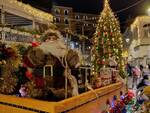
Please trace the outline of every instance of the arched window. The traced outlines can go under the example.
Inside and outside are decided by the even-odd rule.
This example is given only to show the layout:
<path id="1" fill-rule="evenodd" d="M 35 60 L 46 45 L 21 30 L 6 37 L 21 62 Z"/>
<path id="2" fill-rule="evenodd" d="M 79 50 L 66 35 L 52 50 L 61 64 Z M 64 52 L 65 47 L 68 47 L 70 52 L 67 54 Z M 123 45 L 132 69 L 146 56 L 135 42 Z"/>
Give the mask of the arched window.
<path id="1" fill-rule="evenodd" d="M 56 23 L 60 23 L 60 18 L 56 17 Z"/>
<path id="2" fill-rule="evenodd" d="M 75 19 L 79 19 L 80 17 L 81 16 L 77 15 L 76 14 Z"/>
<path id="3" fill-rule="evenodd" d="M 60 14 L 60 9 L 56 8 L 58 9 L 55 9 L 55 13 L 58 14 Z"/>
<path id="4" fill-rule="evenodd" d="M 84 24 L 84 26 L 89 26 L 89 24 Z"/>
<path id="5" fill-rule="evenodd" d="M 64 14 L 67 15 L 69 14 L 69 11 L 68 10 L 64 10 Z"/>
<path id="6" fill-rule="evenodd" d="M 69 24 L 69 23 L 68 19 L 64 19 L 65 24 Z"/>

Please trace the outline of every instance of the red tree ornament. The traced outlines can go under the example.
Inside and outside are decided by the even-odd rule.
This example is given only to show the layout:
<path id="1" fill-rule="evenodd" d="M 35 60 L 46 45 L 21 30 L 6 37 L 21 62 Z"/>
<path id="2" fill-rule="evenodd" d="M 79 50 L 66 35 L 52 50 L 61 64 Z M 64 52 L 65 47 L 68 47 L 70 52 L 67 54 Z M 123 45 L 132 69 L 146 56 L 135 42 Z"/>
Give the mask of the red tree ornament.
<path id="1" fill-rule="evenodd" d="M 114 33 L 110 32 L 110 36 L 114 35 L 112 34 Z"/>
<path id="2" fill-rule="evenodd" d="M 100 32 L 96 33 L 99 35 L 97 36 L 100 36 Z"/>
<path id="3" fill-rule="evenodd" d="M 107 34 L 109 33 L 105 32 L 105 36 L 109 35 Z"/>
<path id="4" fill-rule="evenodd" d="M 96 60 L 97 64 L 101 64 L 101 63 L 100 59 L 97 59 L 97 62 Z"/>
<path id="5" fill-rule="evenodd" d="M 103 58 L 102 62 L 103 66 L 105 64 L 105 60 Z"/>
<path id="6" fill-rule="evenodd" d="M 106 52 L 106 49 L 104 47 L 103 51 L 105 55 Z"/>
<path id="7" fill-rule="evenodd" d="M 106 60 L 105 62 L 106 66 L 108 64 L 108 60 Z"/>
<path id="8" fill-rule="evenodd" d="M 104 39 L 102 37 L 101 44 L 104 44 Z"/>
<path id="9" fill-rule="evenodd" d="M 98 59 L 97 64 L 101 64 L 101 63 Z"/>

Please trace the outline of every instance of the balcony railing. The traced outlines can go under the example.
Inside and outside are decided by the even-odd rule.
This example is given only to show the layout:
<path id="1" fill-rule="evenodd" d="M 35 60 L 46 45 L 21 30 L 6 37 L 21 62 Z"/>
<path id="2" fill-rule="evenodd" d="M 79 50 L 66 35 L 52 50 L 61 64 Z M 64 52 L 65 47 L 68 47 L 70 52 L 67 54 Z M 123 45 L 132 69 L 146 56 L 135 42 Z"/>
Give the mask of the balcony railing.
<path id="1" fill-rule="evenodd" d="M 30 33 L 17 30 L 6 27 L 0 27 L 0 40 L 4 41 L 8 41 L 19 42 L 29 43 L 33 41 L 32 34 L 30 34 Z"/>

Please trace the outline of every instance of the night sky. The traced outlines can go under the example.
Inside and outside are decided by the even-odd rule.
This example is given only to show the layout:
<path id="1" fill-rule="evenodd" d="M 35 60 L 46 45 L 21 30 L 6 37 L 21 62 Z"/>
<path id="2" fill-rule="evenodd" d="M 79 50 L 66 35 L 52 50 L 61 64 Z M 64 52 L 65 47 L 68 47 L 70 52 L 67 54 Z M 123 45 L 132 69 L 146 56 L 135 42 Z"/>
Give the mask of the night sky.
<path id="1" fill-rule="evenodd" d="M 73 7 L 74 11 L 79 12 L 90 13 L 95 14 L 99 14 L 103 7 L 103 0 L 52 0 L 54 1 L 48 0 L 22 0 L 23 2 L 28 3 L 37 8 L 41 9 L 45 11 L 50 12 L 50 10 L 52 6 L 52 4 L 63 6 L 66 6 Z M 132 5 L 136 3 L 136 2 L 140 2 L 133 7 L 132 7 L 127 10 L 117 13 L 116 13 L 118 18 L 119 18 L 122 30 L 123 31 L 124 31 L 126 27 L 130 25 L 136 16 L 141 15 L 147 15 L 147 10 L 149 6 L 150 8 L 150 0 L 110 0 L 110 5 L 113 11 L 115 12 L 120 11 L 120 10 Z"/>

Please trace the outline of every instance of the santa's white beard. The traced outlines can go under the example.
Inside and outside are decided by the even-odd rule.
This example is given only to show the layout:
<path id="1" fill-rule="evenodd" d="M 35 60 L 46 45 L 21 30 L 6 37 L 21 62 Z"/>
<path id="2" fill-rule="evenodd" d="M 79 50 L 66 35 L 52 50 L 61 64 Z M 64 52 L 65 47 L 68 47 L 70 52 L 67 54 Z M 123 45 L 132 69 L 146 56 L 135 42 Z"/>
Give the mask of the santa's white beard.
<path id="1" fill-rule="evenodd" d="M 44 42 L 39 46 L 37 47 L 41 49 L 42 49 L 45 54 L 49 54 L 50 53 L 55 56 L 58 57 L 64 57 L 64 56 L 67 52 L 67 48 L 63 40 L 59 39 L 55 40 L 50 41 L 52 40 L 45 42 Z"/>
<path id="2" fill-rule="evenodd" d="M 63 59 L 66 54 L 67 56 L 67 54 L 69 47 L 67 50 L 67 46 L 66 46 L 64 41 L 62 39 L 58 39 L 56 40 L 52 40 L 45 42 L 44 42 L 39 46 L 37 47 L 41 49 L 42 49 L 45 54 L 51 54 L 58 58 L 62 57 Z M 76 51 L 79 57 L 79 61 L 76 65 L 75 68 L 76 66 L 76 68 L 80 66 L 80 65 L 83 60 L 83 58 L 81 52 L 77 51 L 79 50 L 74 49 L 74 51 Z"/>

